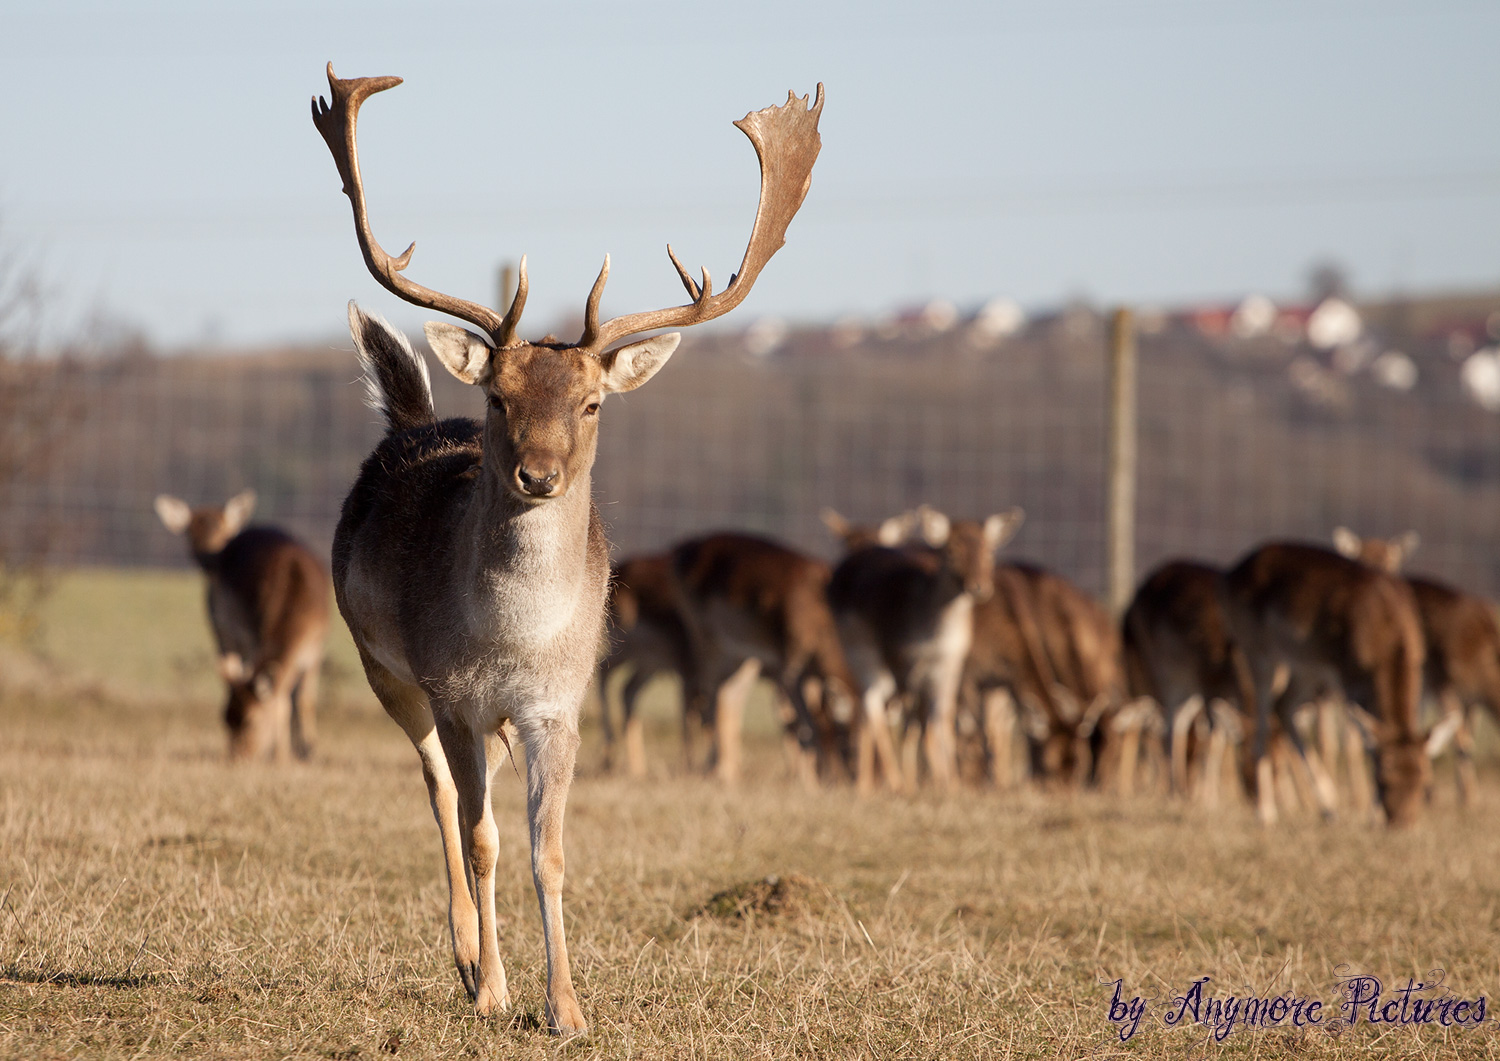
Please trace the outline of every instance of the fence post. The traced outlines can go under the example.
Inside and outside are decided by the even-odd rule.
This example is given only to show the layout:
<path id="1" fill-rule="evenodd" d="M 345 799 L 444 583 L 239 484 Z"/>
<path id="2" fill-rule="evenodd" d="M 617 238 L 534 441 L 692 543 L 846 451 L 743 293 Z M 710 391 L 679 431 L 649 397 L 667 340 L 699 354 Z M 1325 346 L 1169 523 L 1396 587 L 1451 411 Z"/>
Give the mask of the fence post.
<path id="1" fill-rule="evenodd" d="M 1134 591 L 1134 533 L 1137 468 L 1137 354 L 1132 311 L 1120 306 L 1113 313 L 1109 336 L 1109 361 L 1108 412 L 1106 565 L 1109 607 L 1117 619 L 1128 606 Z"/>

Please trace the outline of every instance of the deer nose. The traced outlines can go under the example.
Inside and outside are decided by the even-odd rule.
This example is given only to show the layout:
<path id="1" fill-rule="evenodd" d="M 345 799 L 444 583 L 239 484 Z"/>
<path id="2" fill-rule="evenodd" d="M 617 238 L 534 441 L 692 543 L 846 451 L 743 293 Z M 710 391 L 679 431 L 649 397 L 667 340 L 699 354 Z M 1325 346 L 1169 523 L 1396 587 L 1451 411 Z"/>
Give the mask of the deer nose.
<path id="1" fill-rule="evenodd" d="M 538 463 L 531 466 L 519 465 L 516 474 L 519 485 L 524 492 L 535 497 L 546 497 L 553 493 L 560 479 L 560 467 L 554 463 Z"/>

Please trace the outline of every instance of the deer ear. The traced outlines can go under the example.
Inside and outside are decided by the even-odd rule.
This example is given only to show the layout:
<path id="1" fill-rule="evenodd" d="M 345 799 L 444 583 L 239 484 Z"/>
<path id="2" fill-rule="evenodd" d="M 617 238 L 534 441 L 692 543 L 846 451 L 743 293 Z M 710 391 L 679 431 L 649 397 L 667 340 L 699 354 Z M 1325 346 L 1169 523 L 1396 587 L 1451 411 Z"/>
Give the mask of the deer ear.
<path id="1" fill-rule="evenodd" d="M 604 370 L 601 385 L 607 393 L 627 392 L 644 384 L 666 363 L 680 342 L 680 333 L 666 333 L 605 352 L 600 358 Z"/>
<path id="2" fill-rule="evenodd" d="M 1420 535 L 1414 531 L 1408 531 L 1394 539 L 1392 544 L 1397 554 L 1398 565 L 1404 563 L 1416 550 L 1420 544 Z"/>
<path id="3" fill-rule="evenodd" d="M 1337 526 L 1332 533 L 1332 540 L 1337 552 L 1350 559 L 1359 559 L 1361 554 L 1362 542 L 1358 535 L 1348 528 L 1343 526 Z"/>
<path id="4" fill-rule="evenodd" d="M 154 508 L 163 525 L 173 534 L 182 534 L 187 528 L 191 520 L 191 509 L 185 502 L 175 497 L 163 494 L 157 496 L 154 502 Z"/>
<path id="5" fill-rule="evenodd" d="M 475 333 L 445 322 L 427 322 L 423 328 L 430 348 L 449 372 L 464 383 L 485 386 L 489 383 L 492 373 L 491 361 L 494 352 L 484 338 Z"/>
<path id="6" fill-rule="evenodd" d="M 236 535 L 248 522 L 256 506 L 257 496 L 253 489 L 246 489 L 229 500 L 224 507 L 224 519 L 227 532 L 231 536 Z"/>
<path id="7" fill-rule="evenodd" d="M 1002 513 L 989 516 L 984 522 L 984 537 L 987 548 L 993 553 L 1015 536 L 1024 521 L 1024 511 L 1017 506 Z"/>

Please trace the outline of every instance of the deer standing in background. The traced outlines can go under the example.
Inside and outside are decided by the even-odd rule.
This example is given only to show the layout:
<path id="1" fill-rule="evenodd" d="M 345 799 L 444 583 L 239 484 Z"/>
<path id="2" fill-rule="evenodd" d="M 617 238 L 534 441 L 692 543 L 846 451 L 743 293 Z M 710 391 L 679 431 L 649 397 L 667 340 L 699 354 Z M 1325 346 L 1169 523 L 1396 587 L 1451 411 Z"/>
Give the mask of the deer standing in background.
<path id="1" fill-rule="evenodd" d="M 1244 701 L 1253 703 L 1254 732 L 1252 754 L 1262 821 L 1275 819 L 1268 751 L 1273 719 L 1279 721 L 1294 750 L 1293 768 L 1309 764 L 1292 716 L 1299 706 L 1338 692 L 1359 709 L 1379 799 L 1392 826 L 1414 822 L 1431 774 L 1418 719 L 1425 646 L 1413 592 L 1401 579 L 1323 548 L 1295 543 L 1271 543 L 1254 550 L 1226 575 L 1226 596 L 1233 638 L 1244 653 L 1248 671 Z M 1332 781 L 1325 776 L 1313 778 L 1325 815 L 1332 815 Z M 1278 670 L 1286 667 L 1286 687 L 1276 692 Z"/>
<path id="2" fill-rule="evenodd" d="M 316 734 L 315 712 L 318 682 L 329 621 L 329 576 L 322 563 L 309 549 L 283 531 L 267 526 L 247 526 L 257 500 L 254 490 L 245 490 L 220 507 L 193 508 L 175 496 L 158 495 L 154 507 L 163 525 L 172 533 L 185 536 L 193 557 L 207 577 L 207 606 L 219 658 L 219 670 L 229 686 L 224 716 L 230 734 L 229 749 L 232 759 L 310 757 Z"/>
<path id="3" fill-rule="evenodd" d="M 1190 772 L 1199 755 L 1198 721 L 1203 719 L 1209 732 L 1203 767 L 1205 790 L 1215 800 L 1227 742 L 1225 728 L 1234 728 L 1235 715 L 1225 715 L 1224 711 L 1240 712 L 1240 680 L 1225 599 L 1224 573 L 1220 569 L 1189 561 L 1172 561 L 1154 570 L 1138 588 L 1122 621 L 1124 657 L 1130 695 L 1153 697 L 1162 711 L 1171 791 L 1181 794 L 1188 790 Z"/>
<path id="4" fill-rule="evenodd" d="M 792 707 L 791 728 L 805 763 L 815 763 L 805 780 L 828 774 L 843 757 L 844 741 L 834 702 L 851 698 L 855 690 L 826 593 L 831 574 L 829 566 L 774 541 L 748 534 L 720 533 L 682 542 L 671 551 L 672 565 L 680 606 L 690 638 L 696 674 L 691 686 L 715 697 L 712 712 L 718 777 L 729 784 L 738 780 L 743 703 L 758 671 L 765 671 Z M 819 694 L 809 698 L 804 687 L 809 679 L 816 679 Z"/>
<path id="5" fill-rule="evenodd" d="M 1018 531 L 1024 514 L 1017 508 L 982 521 L 954 521 L 930 508 L 920 514 L 926 545 L 868 545 L 849 553 L 836 569 L 828 591 L 850 665 L 862 702 L 857 731 L 856 787 L 864 793 L 873 789 L 877 764 L 889 787 L 899 790 L 906 784 L 887 720 L 887 707 L 894 696 L 910 699 L 921 728 L 927 764 L 935 786 L 951 789 L 957 782 L 956 714 L 959 685 L 972 638 L 973 604 L 993 591 L 994 553 Z"/>
<path id="6" fill-rule="evenodd" d="M 682 716 L 684 760 L 691 762 L 693 725 L 705 723 L 704 703 L 695 683 L 696 675 L 687 627 L 679 610 L 670 554 L 630 557 L 613 566 L 607 607 L 608 627 L 608 649 L 597 670 L 606 751 L 612 763 L 616 738 L 609 705 L 608 686 L 611 675 L 623 667 L 630 670 L 621 692 L 622 722 L 627 772 L 634 778 L 645 777 L 646 763 L 641 719 L 636 714 L 637 699 L 644 688 L 658 674 L 677 674 L 682 680 Z"/>
<path id="7" fill-rule="evenodd" d="M 1100 781 L 1106 749 L 1126 697 L 1120 635 L 1108 612 L 1065 578 L 1032 564 L 1012 563 L 998 566 L 995 573 L 996 597 L 1005 594 L 1011 612 L 1034 623 L 1034 639 L 1028 638 L 1028 651 L 1040 651 L 1043 659 L 1035 672 L 1051 679 L 1050 695 L 1029 697 L 1030 707 L 1042 709 L 1042 716 L 1027 728 L 1033 773 L 1044 780 L 1066 786 Z M 1133 777 L 1137 739 L 1121 740 L 1121 778 Z M 980 624 L 976 610 L 976 639 Z"/>
<path id="8" fill-rule="evenodd" d="M 1434 756 L 1441 752 L 1442 736 L 1452 730 L 1456 760 L 1456 777 L 1460 801 L 1466 805 L 1471 800 L 1476 780 L 1472 761 L 1474 708 L 1483 707 L 1500 724 L 1500 632 L 1491 603 L 1432 579 L 1406 577 L 1415 597 L 1426 644 L 1425 685 L 1439 703 L 1448 725 L 1439 724 L 1429 742 L 1429 753 Z M 1334 543 L 1340 553 L 1389 572 L 1398 573 L 1419 542 L 1414 531 L 1390 539 L 1362 538 L 1341 526 L 1334 531 Z"/>
<path id="9" fill-rule="evenodd" d="M 372 689 L 416 747 L 443 842 L 455 963 L 479 1014 L 504 1011 L 511 1001 L 496 934 L 495 876 L 498 842 L 489 789 L 514 729 L 525 746 L 532 877 L 541 912 L 547 963 L 546 1022 L 553 1033 L 580 1032 L 586 1025 L 571 979 L 562 908 L 564 809 L 577 758 L 579 712 L 597 660 L 608 580 L 608 546 L 590 491 L 602 400 L 642 385 L 664 365 L 680 341 L 677 332 L 616 346 L 631 335 L 708 321 L 732 310 L 748 294 L 806 195 L 820 144 L 817 128 L 824 95 L 753 112 L 736 124 L 754 145 L 761 165 L 760 203 L 742 264 L 723 292 L 715 294 L 707 269 L 696 282 L 667 248 L 691 301 L 684 306 L 600 320 L 599 307 L 609 270 L 608 256 L 586 301 L 583 334 L 577 343 L 518 338 L 528 281 L 522 257 L 514 300 L 505 314 L 419 286 L 404 276 L 414 248 L 392 258 L 371 233 L 355 147 L 357 110 L 368 96 L 401 83 L 396 77 L 338 80 L 328 65 L 331 104 L 314 98 L 313 117 L 333 156 L 352 206 L 359 245 L 372 276 L 408 302 L 466 320 L 483 333 L 434 322 L 424 329 L 434 354 L 452 375 L 479 388 L 487 403 L 484 421 L 436 419 L 425 363 L 386 322 L 350 306 L 350 325 L 373 403 L 386 417 L 387 434 L 364 464 L 343 508 L 334 543 L 334 588 Z"/>

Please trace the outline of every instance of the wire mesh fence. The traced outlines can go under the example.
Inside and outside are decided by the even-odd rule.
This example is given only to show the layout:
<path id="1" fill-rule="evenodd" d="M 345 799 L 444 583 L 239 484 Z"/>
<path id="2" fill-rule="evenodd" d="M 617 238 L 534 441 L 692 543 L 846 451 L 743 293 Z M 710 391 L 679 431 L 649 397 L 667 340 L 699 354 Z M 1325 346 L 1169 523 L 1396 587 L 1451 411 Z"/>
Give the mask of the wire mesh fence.
<path id="1" fill-rule="evenodd" d="M 826 505 L 857 521 L 880 518 L 922 502 L 968 517 L 1022 505 L 1028 520 L 1010 552 L 1052 567 L 1094 594 L 1104 591 L 1105 337 L 1098 315 L 1074 308 L 1000 341 L 963 324 L 937 331 L 918 322 L 862 332 L 846 326 L 792 331 L 769 354 L 753 334 L 690 335 L 670 364 L 645 388 L 606 402 L 593 488 L 618 554 L 657 550 L 691 533 L 726 527 L 761 531 L 826 557 L 836 552 L 818 517 Z M 1186 322 L 1171 322 L 1140 340 L 1137 572 L 1175 555 L 1228 563 L 1259 540 L 1282 536 L 1323 541 L 1338 523 L 1370 536 L 1416 529 L 1424 542 L 1413 566 L 1492 597 L 1500 596 L 1500 418 L 1473 401 L 1460 381 L 1461 365 L 1440 336 L 1403 338 L 1403 355 L 1416 372 L 1389 379 L 1371 371 L 1369 353 L 1317 353 L 1301 339 L 1212 335 Z M 26 370 L 67 392 L 68 430 L 50 446 L 49 459 L 22 467 L 0 496 L 0 541 L 13 556 L 24 543 L 44 543 L 52 563 L 179 565 L 183 546 L 158 525 L 150 502 L 161 491 L 198 503 L 219 502 L 247 485 L 260 493 L 258 519 L 283 525 L 326 553 L 346 489 L 381 432 L 375 413 L 364 407 L 352 350 L 322 349 L 243 355 L 32 363 Z M 442 415 L 479 415 L 478 394 L 437 372 L 433 384 Z"/>

